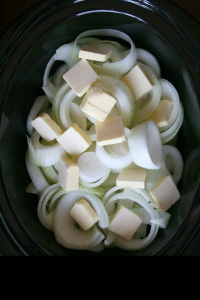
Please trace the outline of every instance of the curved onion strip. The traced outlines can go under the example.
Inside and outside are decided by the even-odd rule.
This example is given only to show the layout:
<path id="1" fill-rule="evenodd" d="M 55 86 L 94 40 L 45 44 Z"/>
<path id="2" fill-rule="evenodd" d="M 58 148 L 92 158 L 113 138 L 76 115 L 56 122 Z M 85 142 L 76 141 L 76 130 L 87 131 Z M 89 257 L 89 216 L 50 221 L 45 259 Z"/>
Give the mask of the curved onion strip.
<path id="1" fill-rule="evenodd" d="M 143 97 L 142 98 L 141 100 L 137 100 L 137 108 L 135 118 L 136 118 L 136 122 L 140 123 L 144 121 L 154 113 L 157 108 L 161 98 L 161 88 L 159 80 L 157 78 L 151 69 L 147 66 L 143 64 L 139 63 L 138 65 L 142 66 L 142 68 L 151 80 L 155 85 L 152 90 Z M 143 104 L 144 100 L 147 103 Z"/>
<path id="2" fill-rule="evenodd" d="M 178 93 L 174 86 L 168 81 L 164 79 L 160 79 L 161 91 L 161 99 L 164 100 L 168 100 L 172 102 L 172 112 L 171 110 L 169 121 L 167 125 L 160 128 L 159 127 L 160 132 L 166 131 L 167 129 L 171 127 L 171 126 L 175 121 L 178 115 L 180 107 L 181 106 Z"/>
<path id="3" fill-rule="evenodd" d="M 32 136 L 31 138 L 27 137 L 28 145 L 28 154 L 27 154 L 30 161 L 38 166 L 43 167 L 47 167 L 52 165 L 58 162 L 61 157 L 65 157 L 67 153 L 64 149 L 58 142 L 50 146 L 44 146 L 39 142 L 40 136 L 37 131 L 35 131 Z"/>
<path id="4" fill-rule="evenodd" d="M 100 161 L 109 168 L 112 169 L 121 169 L 125 168 L 131 164 L 132 163 L 132 159 L 130 153 L 119 156 L 113 156 L 106 152 L 106 151 L 103 146 L 98 146 L 96 143 L 96 153 Z"/>
<path id="5" fill-rule="evenodd" d="M 52 103 L 55 96 L 58 91 L 58 87 L 54 86 L 54 84 L 52 84 L 49 78 L 50 71 L 53 65 L 56 60 L 64 61 L 67 65 L 69 69 L 74 65 L 74 64 L 71 58 L 71 50 L 73 42 L 68 44 L 63 45 L 57 49 L 55 54 L 52 56 L 47 65 L 44 73 L 43 80 L 43 89 L 48 97 L 50 102 Z"/>
<path id="6" fill-rule="evenodd" d="M 41 170 L 45 178 L 48 182 L 49 184 L 53 184 L 58 182 L 58 174 L 53 167 L 54 166 L 50 166 L 48 167 L 40 167 Z"/>
<path id="7" fill-rule="evenodd" d="M 147 121 L 133 128 L 130 133 L 128 137 L 128 143 L 132 160 L 137 165 L 146 169 L 158 169 L 161 167 L 162 159 L 162 144 L 159 131 L 157 125 L 152 121 Z"/>
<path id="8" fill-rule="evenodd" d="M 160 134 L 162 142 L 162 144 L 164 144 L 170 141 L 178 132 L 183 122 L 184 114 L 184 112 L 182 104 L 181 103 L 178 115 L 175 121 L 170 128 L 169 128 L 165 131 Z"/>
<path id="9" fill-rule="evenodd" d="M 33 125 L 32 127 L 31 121 L 41 112 L 42 112 L 48 108 L 49 102 L 49 101 L 46 95 L 42 95 L 42 96 L 37 97 L 29 113 L 27 120 L 27 130 L 30 136 L 31 136 L 34 130 Z"/>
<path id="10" fill-rule="evenodd" d="M 75 103 L 72 102 L 70 108 L 70 114 L 72 122 L 72 123 L 76 123 L 81 129 L 86 130 L 87 126 L 87 122 L 86 117 L 82 110 L 81 111 L 80 106 Z"/>
<path id="11" fill-rule="evenodd" d="M 64 97 L 71 89 L 71 87 L 66 83 L 65 85 L 60 88 L 54 99 L 52 106 L 53 120 L 59 125 L 62 130 L 64 130 L 64 128 L 60 119 L 60 106 L 62 101 Z"/>
<path id="12" fill-rule="evenodd" d="M 98 80 L 95 84 L 114 96 L 117 100 L 116 104 L 119 111 L 120 111 L 123 118 L 124 125 L 125 127 L 129 127 L 133 121 L 136 111 L 136 102 L 133 94 L 129 88 L 120 80 L 116 78 L 114 78 L 110 76 L 102 75 L 103 76 L 99 76 Z"/>
<path id="13" fill-rule="evenodd" d="M 27 150 L 26 157 L 26 167 L 29 175 L 35 187 L 39 193 L 43 193 L 49 186 L 49 184 L 42 173 L 39 167 L 30 161 L 28 154 L 28 152 Z"/>
<path id="14" fill-rule="evenodd" d="M 102 199 L 103 204 L 105 205 L 112 196 L 118 191 L 124 189 L 121 187 L 116 186 L 112 188 L 104 195 L 104 197 Z"/>
<path id="15" fill-rule="evenodd" d="M 92 183 L 101 179 L 105 174 L 107 169 L 105 165 L 100 162 L 95 152 L 83 152 L 79 157 L 77 161 L 77 165 L 79 166 L 79 176 L 81 180 Z"/>
<path id="16" fill-rule="evenodd" d="M 110 173 L 110 169 L 106 169 L 106 172 L 105 173 L 98 181 L 94 182 L 87 182 L 83 180 L 80 177 L 79 180 L 80 184 L 85 187 L 89 187 L 90 188 L 100 186 L 108 177 Z"/>
<path id="17" fill-rule="evenodd" d="M 121 60 L 120 61 L 111 63 L 107 62 L 103 63 L 102 66 L 96 66 L 95 64 L 91 64 L 95 71 L 99 74 L 103 74 L 113 76 L 115 77 L 119 77 L 124 74 L 131 70 L 134 66 L 136 62 L 137 57 L 137 53 L 133 42 L 129 36 L 124 33 L 117 30 L 111 29 L 99 29 L 95 30 L 89 30 L 82 33 L 77 37 L 75 41 L 73 50 L 75 55 L 74 54 L 75 63 L 77 63 L 78 59 L 78 52 L 80 48 L 78 47 L 78 43 L 80 38 L 86 37 L 94 35 L 97 36 L 108 36 L 120 38 L 124 40 L 130 44 L 131 48 L 130 52 L 126 57 Z"/>
<path id="18" fill-rule="evenodd" d="M 136 49 L 137 53 L 137 61 L 140 62 L 144 63 L 149 67 L 150 67 L 158 79 L 159 77 L 160 79 L 161 72 L 159 64 L 157 60 L 153 54 L 146 50 L 144 49 L 138 48 Z"/>
<path id="19" fill-rule="evenodd" d="M 176 185 L 179 182 L 182 176 L 183 170 L 183 159 L 181 155 L 181 154 L 177 148 L 169 145 L 165 145 L 162 147 L 163 151 L 163 165 L 171 174 Z M 169 170 L 168 165 L 168 161 L 170 162 L 172 169 L 173 170 Z"/>
<path id="20" fill-rule="evenodd" d="M 27 185 L 26 190 L 27 193 L 38 194 L 38 191 L 33 183 L 34 182 L 31 182 Z"/>
<path id="21" fill-rule="evenodd" d="M 48 230 L 53 231 L 54 212 L 50 213 L 50 215 L 47 211 L 47 207 L 46 206 L 48 201 L 53 194 L 57 192 L 60 188 L 59 184 L 55 184 L 50 186 L 44 191 L 39 200 L 37 210 L 38 217 L 43 226 L 48 229 Z M 47 197 L 48 196 L 50 197 Z"/>
<path id="22" fill-rule="evenodd" d="M 152 224 L 150 231 L 147 237 L 143 239 L 139 239 L 133 238 L 132 239 L 128 241 L 122 237 L 121 238 L 118 234 L 116 237 L 114 243 L 117 246 L 123 249 L 131 251 L 132 250 L 138 250 L 143 248 L 150 244 L 155 238 L 157 234 L 159 227 L 158 225 Z M 144 199 L 139 195 L 138 195 L 132 191 L 132 192 L 127 195 L 127 199 L 131 200 L 138 203 L 139 204 L 147 210 L 151 217 L 151 219 L 157 219 L 158 217 L 158 212 L 152 208 L 150 204 Z M 124 199 L 124 193 L 120 194 L 118 194 L 110 198 L 105 207 L 109 215 L 109 205 L 113 206 L 114 205 L 112 204 L 121 199 Z"/>

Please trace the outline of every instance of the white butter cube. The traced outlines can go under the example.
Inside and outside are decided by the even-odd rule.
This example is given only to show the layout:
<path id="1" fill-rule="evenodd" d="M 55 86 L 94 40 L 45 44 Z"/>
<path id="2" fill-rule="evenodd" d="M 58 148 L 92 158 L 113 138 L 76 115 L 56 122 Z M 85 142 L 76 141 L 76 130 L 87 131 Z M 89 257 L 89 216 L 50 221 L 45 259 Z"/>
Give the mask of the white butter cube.
<path id="1" fill-rule="evenodd" d="M 113 216 L 110 221 L 110 225 L 108 227 L 109 230 L 125 238 L 125 239 L 130 240 L 141 224 L 142 223 L 142 219 L 135 213 L 126 207 L 122 205 L 120 205 L 116 212 Z"/>
<path id="2" fill-rule="evenodd" d="M 96 130 L 97 140 L 96 139 L 98 145 L 101 146 L 113 144 L 122 143 L 124 140 L 125 142 L 125 136 L 123 122 L 122 115 L 114 117 L 109 117 L 103 122 L 96 120 L 95 125 Z"/>
<path id="3" fill-rule="evenodd" d="M 111 50 L 107 48 L 102 46 L 98 46 L 86 45 L 80 50 L 79 51 L 79 58 L 81 58 L 96 61 L 104 62 L 110 58 L 112 54 L 112 50 Z"/>
<path id="4" fill-rule="evenodd" d="M 83 152 L 91 145 L 91 141 L 90 140 L 84 132 L 80 129 L 78 125 L 74 123 L 71 127 L 70 127 L 57 138 L 57 140 L 60 144 L 66 151 L 70 156 L 75 157 L 79 155 Z"/>
<path id="5" fill-rule="evenodd" d="M 136 100 L 138 100 L 147 93 L 153 89 L 154 85 L 154 84 L 151 80 L 145 73 L 142 68 L 142 66 L 137 65 L 127 74 L 126 74 L 122 80 L 126 85 L 130 88 L 134 95 Z"/>
<path id="6" fill-rule="evenodd" d="M 43 139 L 47 142 L 51 141 L 57 138 L 63 132 L 59 126 L 55 123 L 47 113 L 41 113 L 41 114 L 31 121 L 32 126 L 33 126 Z"/>
<path id="7" fill-rule="evenodd" d="M 73 162 L 70 158 L 61 158 L 59 162 L 59 169 L 58 178 L 58 182 L 60 185 L 65 191 L 69 191 L 76 190 L 79 188 L 79 168 L 77 164 Z"/>
<path id="8" fill-rule="evenodd" d="M 160 102 L 156 110 L 147 120 L 148 121 L 154 121 L 157 125 L 158 127 L 162 127 L 167 125 L 169 121 L 170 116 L 172 108 L 172 102 L 168 100 L 160 100 Z"/>
<path id="9" fill-rule="evenodd" d="M 170 176 L 165 176 L 156 186 L 149 191 L 149 193 L 153 201 L 157 207 L 159 211 L 166 211 L 180 198 L 180 194 L 174 182 Z"/>
<path id="10" fill-rule="evenodd" d="M 103 122 L 107 117 L 116 103 L 116 99 L 111 95 L 107 93 L 101 88 L 97 86 L 93 85 L 89 88 L 89 89 L 84 98 L 80 106 L 81 110 L 90 116 L 91 116 L 97 120 Z"/>
<path id="11" fill-rule="evenodd" d="M 75 204 L 70 211 L 70 214 L 81 227 L 84 231 L 88 230 L 90 228 L 99 220 L 98 216 L 94 210 L 86 200 L 82 199 L 76 203 Z"/>
<path id="12" fill-rule="evenodd" d="M 65 73 L 64 73 L 63 77 L 65 81 L 69 84 L 76 94 L 76 95 L 80 97 L 84 95 L 92 84 L 97 81 L 97 74 L 92 68 L 88 62 L 84 59 L 80 61 L 74 66 Z"/>
<path id="13" fill-rule="evenodd" d="M 123 169 L 120 173 L 116 180 L 116 186 L 126 187 L 130 188 L 134 188 L 145 189 L 145 187 L 147 172 L 144 170 L 129 170 Z"/>

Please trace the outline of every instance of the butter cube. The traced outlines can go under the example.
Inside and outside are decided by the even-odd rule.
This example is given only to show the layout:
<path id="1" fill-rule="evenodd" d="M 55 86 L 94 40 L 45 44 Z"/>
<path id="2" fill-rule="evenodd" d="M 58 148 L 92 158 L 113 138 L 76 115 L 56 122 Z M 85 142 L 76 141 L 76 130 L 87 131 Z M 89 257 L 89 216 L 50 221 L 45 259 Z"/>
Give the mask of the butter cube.
<path id="1" fill-rule="evenodd" d="M 165 176 L 156 186 L 149 191 L 149 193 L 153 201 L 157 207 L 159 211 L 166 211 L 180 198 L 180 194 L 174 182 L 170 176 Z"/>
<path id="2" fill-rule="evenodd" d="M 96 130 L 97 140 L 96 140 L 98 145 L 101 146 L 113 144 L 122 143 L 124 140 L 125 142 L 125 136 L 123 124 L 123 120 L 121 115 L 119 116 L 105 118 L 107 119 L 103 122 L 96 120 L 95 124 Z"/>
<path id="3" fill-rule="evenodd" d="M 91 85 L 92 83 L 96 82 L 97 78 L 97 75 L 88 62 L 84 59 L 80 61 L 74 66 L 65 73 L 63 75 L 64 80 L 69 84 L 76 94 L 76 95 L 80 97 L 84 95 L 87 91 Z"/>
<path id="4" fill-rule="evenodd" d="M 102 46 L 98 46 L 86 45 L 79 51 L 79 58 L 81 58 L 96 61 L 104 62 L 110 58 L 112 54 L 112 50 L 111 50 L 107 48 Z"/>
<path id="5" fill-rule="evenodd" d="M 156 110 L 147 120 L 148 121 L 154 121 L 157 125 L 158 127 L 162 127 L 167 125 L 169 121 L 170 116 L 172 108 L 172 102 L 168 100 L 160 100 L 160 102 Z"/>
<path id="6" fill-rule="evenodd" d="M 90 140 L 84 132 L 80 129 L 78 125 L 74 123 L 71 127 L 70 127 L 57 138 L 57 140 L 60 144 L 66 151 L 70 156 L 75 157 L 79 155 L 83 152 L 91 145 L 91 141 Z"/>
<path id="7" fill-rule="evenodd" d="M 101 88 L 97 86 L 93 85 L 89 88 L 89 89 L 84 98 L 80 106 L 81 110 L 87 114 L 102 122 L 107 118 L 108 114 L 109 114 L 116 103 L 116 99 L 111 95 L 107 93 Z"/>
<path id="8" fill-rule="evenodd" d="M 45 141 L 48 142 L 53 140 L 57 138 L 63 132 L 59 126 L 55 123 L 47 113 L 41 113 L 41 114 L 31 121 L 31 123 L 32 125 Z"/>
<path id="9" fill-rule="evenodd" d="M 90 228 L 99 220 L 98 216 L 94 210 L 86 200 L 82 199 L 81 200 L 75 203 L 75 204 L 70 211 L 70 214 L 81 227 L 84 231 L 88 230 Z"/>
<path id="10" fill-rule="evenodd" d="M 123 169 L 120 173 L 116 180 L 116 186 L 126 187 L 130 188 L 134 188 L 145 189 L 145 187 L 147 172 L 144 170 L 135 170 Z"/>
<path id="11" fill-rule="evenodd" d="M 142 68 L 142 66 L 137 65 L 127 74 L 126 74 L 122 80 L 126 85 L 130 88 L 134 95 L 136 100 L 138 100 L 147 93 L 153 89 L 154 85 L 154 84 L 151 80 L 145 73 Z"/>
<path id="12" fill-rule="evenodd" d="M 142 223 L 142 219 L 135 213 L 126 207 L 121 204 L 113 216 L 110 221 L 110 225 L 108 227 L 109 230 L 125 238 L 125 239 L 130 240 L 141 224 Z"/>
<path id="13" fill-rule="evenodd" d="M 68 191 L 77 190 L 79 187 L 79 168 L 77 164 L 73 162 L 70 158 L 61 158 L 59 162 L 59 163 L 58 182 L 62 188 L 66 191 Z"/>

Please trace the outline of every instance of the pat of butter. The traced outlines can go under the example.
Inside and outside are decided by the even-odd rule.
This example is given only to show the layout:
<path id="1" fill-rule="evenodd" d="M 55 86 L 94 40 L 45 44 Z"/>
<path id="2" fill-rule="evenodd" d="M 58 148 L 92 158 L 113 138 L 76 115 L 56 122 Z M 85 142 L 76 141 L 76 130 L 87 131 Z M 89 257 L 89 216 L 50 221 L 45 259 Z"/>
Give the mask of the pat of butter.
<path id="1" fill-rule="evenodd" d="M 79 51 L 79 58 L 80 58 L 97 61 L 104 62 L 110 58 L 112 54 L 112 50 L 111 50 L 107 48 L 102 46 L 98 46 L 86 45 Z"/>
<path id="2" fill-rule="evenodd" d="M 70 214 L 81 227 L 84 231 L 88 230 L 90 228 L 99 220 L 98 216 L 94 210 L 86 200 L 82 199 L 81 200 L 75 203 L 75 204 L 70 211 Z"/>
<path id="3" fill-rule="evenodd" d="M 125 142 L 125 136 L 123 124 L 123 120 L 121 115 L 119 116 L 113 117 L 109 117 L 103 122 L 96 120 L 95 125 L 96 130 L 97 140 L 96 139 L 98 145 L 101 146 L 113 144 L 122 143 L 124 140 Z"/>
<path id="4" fill-rule="evenodd" d="M 138 100 L 147 93 L 153 89 L 154 85 L 154 83 L 148 77 L 145 73 L 142 68 L 142 66 L 137 65 L 127 74 L 126 74 L 122 80 L 126 85 L 130 88 L 134 95 L 136 100 Z"/>
<path id="5" fill-rule="evenodd" d="M 149 191 L 149 193 L 153 201 L 157 207 L 159 211 L 166 211 L 180 198 L 180 194 L 174 182 L 170 176 L 165 176 L 156 186 Z"/>
<path id="6" fill-rule="evenodd" d="M 97 86 L 93 85 L 89 88 L 89 89 L 84 98 L 80 106 L 81 110 L 87 114 L 102 122 L 107 118 L 108 114 L 109 114 L 116 103 L 116 99 L 111 95 L 107 93 L 101 88 Z"/>
<path id="7" fill-rule="evenodd" d="M 64 80 L 69 84 L 76 94 L 76 95 L 80 97 L 84 95 L 92 84 L 97 81 L 97 74 L 90 65 L 85 59 L 83 59 L 80 61 L 65 73 L 63 75 Z"/>
<path id="8" fill-rule="evenodd" d="M 110 221 L 110 225 L 108 227 L 109 230 L 123 237 L 128 240 L 130 240 L 133 236 L 133 235 L 137 230 L 141 224 L 142 223 L 142 219 L 135 213 L 126 207 L 121 204 L 113 216 Z"/>
<path id="9" fill-rule="evenodd" d="M 61 158 L 59 162 L 59 169 L 58 178 L 58 182 L 60 185 L 65 191 L 69 191 L 76 190 L 79 188 L 79 168 L 77 164 L 73 162 L 70 158 Z"/>
<path id="10" fill-rule="evenodd" d="M 78 125 L 74 123 L 71 127 L 70 127 L 58 137 L 57 136 L 57 140 L 60 144 L 66 151 L 70 156 L 75 157 L 79 155 L 83 152 L 91 145 L 91 141 L 90 140 L 84 132 L 80 129 Z"/>
<path id="11" fill-rule="evenodd" d="M 170 116 L 172 108 L 172 102 L 168 100 L 160 100 L 160 102 L 156 110 L 147 120 L 148 121 L 154 121 L 157 125 L 158 127 L 162 127 L 167 125 L 169 121 Z"/>
<path id="12" fill-rule="evenodd" d="M 120 173 L 116 180 L 116 186 L 126 187 L 130 188 L 134 188 L 145 189 L 145 187 L 147 172 L 144 170 L 129 170 L 123 169 Z"/>
<path id="13" fill-rule="evenodd" d="M 32 126 L 33 126 L 43 139 L 47 142 L 51 141 L 57 138 L 63 132 L 59 126 L 55 123 L 47 113 L 41 113 L 41 114 L 31 121 Z"/>

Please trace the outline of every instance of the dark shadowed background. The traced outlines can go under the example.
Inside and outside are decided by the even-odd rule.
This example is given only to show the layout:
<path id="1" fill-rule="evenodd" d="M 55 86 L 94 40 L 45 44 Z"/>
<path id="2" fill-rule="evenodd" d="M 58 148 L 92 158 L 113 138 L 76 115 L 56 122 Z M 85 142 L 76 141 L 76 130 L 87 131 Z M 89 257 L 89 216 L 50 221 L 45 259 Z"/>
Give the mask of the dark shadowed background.
<path id="1" fill-rule="evenodd" d="M 27 9 L 39 2 L 44 0 L 1 0 L 0 7 L 0 33 L 2 33 L 5 28 L 17 17 Z M 200 22 L 200 0 L 172 0 L 172 1 L 186 11 L 191 15 L 198 21 Z M 167 1 L 171 1 L 169 0 L 164 0 Z"/>

